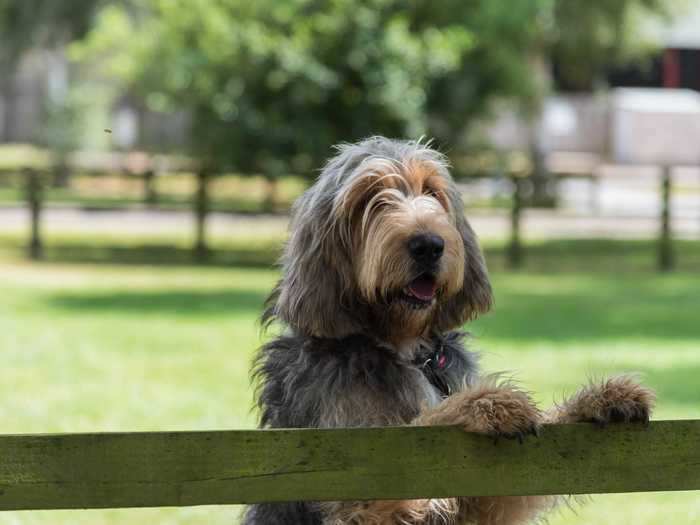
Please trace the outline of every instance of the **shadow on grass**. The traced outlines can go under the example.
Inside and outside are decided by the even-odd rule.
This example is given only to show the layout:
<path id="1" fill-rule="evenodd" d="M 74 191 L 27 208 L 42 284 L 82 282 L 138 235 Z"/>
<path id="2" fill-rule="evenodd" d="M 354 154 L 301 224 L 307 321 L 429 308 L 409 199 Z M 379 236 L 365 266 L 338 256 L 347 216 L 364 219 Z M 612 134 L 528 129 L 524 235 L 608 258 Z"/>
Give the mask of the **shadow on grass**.
<path id="1" fill-rule="evenodd" d="M 700 350 L 700 324 L 697 319 L 700 308 L 700 280 L 692 275 L 652 276 L 642 279 L 637 275 L 622 277 L 608 275 L 540 276 L 502 274 L 494 277 L 496 304 L 494 312 L 480 319 L 468 328 L 492 341 L 503 341 L 515 347 L 519 344 L 542 341 L 561 343 L 562 347 L 599 341 L 610 342 L 633 339 L 640 341 L 640 355 L 655 351 L 648 341 L 656 341 L 662 351 L 664 342 L 697 341 Z M 48 298 L 51 307 L 78 313 L 103 312 L 138 314 L 160 314 L 190 316 L 233 315 L 260 315 L 265 297 L 270 290 L 265 288 L 249 290 L 229 286 L 218 290 L 105 290 L 61 291 Z"/>
<path id="2" fill-rule="evenodd" d="M 281 241 L 277 239 L 233 239 L 216 243 L 205 258 L 199 258 L 191 248 L 181 243 L 177 245 L 169 244 L 165 241 L 150 242 L 127 240 L 121 243 L 98 238 L 50 239 L 46 246 L 44 260 L 48 262 L 65 263 L 157 265 L 177 266 L 198 264 L 214 266 L 270 268 L 274 266 L 281 252 Z M 526 246 L 523 266 L 516 271 L 524 273 L 571 273 L 656 272 L 656 245 L 654 241 L 587 239 L 583 240 L 552 240 L 533 243 Z M 698 271 L 700 267 L 700 241 L 676 241 L 675 246 L 678 272 Z M 488 242 L 484 244 L 488 267 L 495 273 L 507 269 L 505 245 Z M 0 250 L 19 258 L 25 256 L 25 246 L 17 237 L 0 237 Z"/>
<path id="3" fill-rule="evenodd" d="M 262 311 L 263 303 L 266 297 L 266 291 L 252 291 L 232 289 L 216 291 L 182 291 L 143 291 L 109 292 L 59 293 L 49 297 L 48 302 L 51 307 L 66 310 L 71 310 L 77 313 L 92 313 L 96 312 L 115 313 L 123 312 L 143 315 L 156 314 L 181 315 L 188 317 L 222 315 L 229 316 L 243 313 L 258 314 Z"/>
<path id="4" fill-rule="evenodd" d="M 598 272 L 657 272 L 658 243 L 653 240 L 583 239 L 556 239 L 552 240 L 529 242 L 523 248 L 523 264 L 517 271 L 543 273 Z M 700 267 L 700 241 L 677 240 L 673 244 L 676 262 L 676 271 L 697 271 Z M 486 243 L 485 253 L 488 265 L 491 271 L 508 269 L 505 246 Z"/>

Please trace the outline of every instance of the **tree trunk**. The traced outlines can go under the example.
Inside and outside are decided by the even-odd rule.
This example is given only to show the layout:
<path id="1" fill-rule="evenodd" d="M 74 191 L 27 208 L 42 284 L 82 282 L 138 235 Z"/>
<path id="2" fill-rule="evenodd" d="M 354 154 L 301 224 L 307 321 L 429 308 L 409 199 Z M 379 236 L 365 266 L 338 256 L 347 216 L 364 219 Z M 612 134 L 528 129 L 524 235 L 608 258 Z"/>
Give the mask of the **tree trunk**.
<path id="1" fill-rule="evenodd" d="M 545 52 L 541 49 L 533 52 L 530 57 L 530 65 L 535 81 L 537 93 L 528 112 L 529 116 L 528 136 L 531 167 L 532 192 L 528 205 L 538 207 L 553 207 L 556 203 L 556 197 L 554 189 L 554 182 L 546 166 L 546 154 L 541 140 L 543 112 L 543 102 L 552 85 L 551 66 Z"/>
<path id="2" fill-rule="evenodd" d="M 13 137 L 12 123 L 14 122 L 14 88 L 13 84 L 14 76 L 10 70 L 5 69 L 3 73 L 4 78 L 0 79 L 0 102 L 2 106 L 2 111 L 0 114 L 0 142 L 10 142 Z"/>

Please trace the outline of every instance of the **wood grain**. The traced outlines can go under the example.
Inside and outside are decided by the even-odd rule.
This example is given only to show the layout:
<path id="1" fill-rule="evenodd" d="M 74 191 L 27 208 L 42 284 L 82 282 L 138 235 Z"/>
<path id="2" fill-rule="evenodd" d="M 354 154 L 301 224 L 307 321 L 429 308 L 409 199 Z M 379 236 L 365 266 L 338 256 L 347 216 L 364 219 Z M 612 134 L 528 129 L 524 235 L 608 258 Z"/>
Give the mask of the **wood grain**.
<path id="1" fill-rule="evenodd" d="M 649 427 L 622 425 L 601 429 L 587 424 L 546 426 L 539 438 L 528 438 L 524 444 L 504 439 L 498 442 L 451 427 L 430 427 L 355 429 L 318 429 L 41 435 L 0 435 L 0 509 L 37 509 L 178 506 L 296 500 L 385 499 L 452 496 L 607 493 L 618 492 L 700 490 L 700 421 L 654 421 Z"/>

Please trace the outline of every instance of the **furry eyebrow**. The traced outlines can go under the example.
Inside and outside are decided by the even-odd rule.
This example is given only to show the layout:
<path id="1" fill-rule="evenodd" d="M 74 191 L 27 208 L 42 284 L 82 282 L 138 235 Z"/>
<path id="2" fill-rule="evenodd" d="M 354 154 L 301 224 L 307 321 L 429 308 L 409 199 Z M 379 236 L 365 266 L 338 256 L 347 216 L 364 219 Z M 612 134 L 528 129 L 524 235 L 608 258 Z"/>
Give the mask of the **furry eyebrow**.
<path id="1" fill-rule="evenodd" d="M 404 202 L 407 198 L 396 188 L 385 188 L 372 197 L 367 204 L 363 213 L 361 224 L 361 230 L 364 234 L 367 228 L 371 214 L 375 211 L 378 206 L 395 202 Z"/>

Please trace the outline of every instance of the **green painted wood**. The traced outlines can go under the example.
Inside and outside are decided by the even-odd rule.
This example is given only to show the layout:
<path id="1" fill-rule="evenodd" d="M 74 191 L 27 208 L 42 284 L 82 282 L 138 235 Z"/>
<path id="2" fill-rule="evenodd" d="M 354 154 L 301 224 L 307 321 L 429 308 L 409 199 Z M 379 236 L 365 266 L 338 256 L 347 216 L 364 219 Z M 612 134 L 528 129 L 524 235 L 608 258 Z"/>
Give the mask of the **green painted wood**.
<path id="1" fill-rule="evenodd" d="M 529 437 L 523 445 L 503 439 L 496 444 L 487 437 L 465 433 L 455 427 L 428 427 L 355 429 L 134 433 L 52 435 L 0 435 L 0 509 L 36 509 L 177 506 L 293 500 L 383 499 L 452 496 L 605 493 L 615 492 L 700 490 L 700 421 L 657 421 L 648 426 L 613 425 L 605 429 L 583 424 L 545 426 L 539 438 Z"/>

